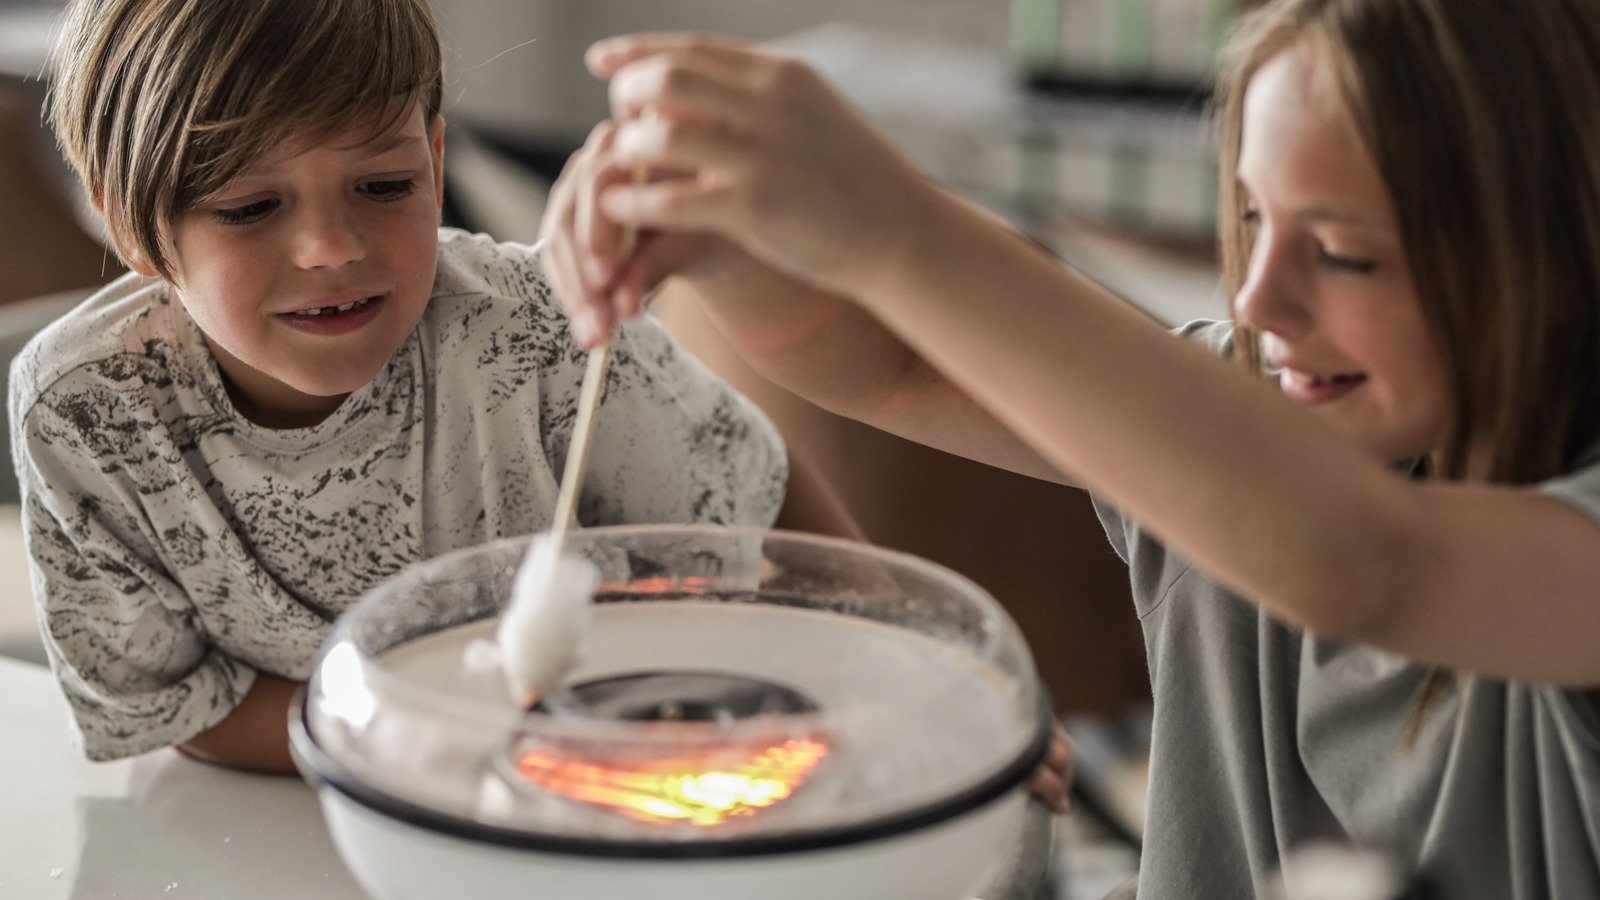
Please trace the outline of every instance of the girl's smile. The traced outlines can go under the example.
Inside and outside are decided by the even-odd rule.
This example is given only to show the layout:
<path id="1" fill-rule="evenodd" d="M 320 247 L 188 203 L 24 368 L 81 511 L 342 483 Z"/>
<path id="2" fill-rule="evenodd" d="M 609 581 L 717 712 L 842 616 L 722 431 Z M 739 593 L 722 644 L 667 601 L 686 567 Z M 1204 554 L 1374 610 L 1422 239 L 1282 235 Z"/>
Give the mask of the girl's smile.
<path id="1" fill-rule="evenodd" d="M 427 304 L 434 279 L 442 182 L 442 119 L 425 120 L 421 107 L 394 127 L 376 136 L 368 128 L 351 128 L 312 148 L 264 161 L 215 197 L 177 216 L 171 225 L 176 295 L 204 335 L 220 367 L 234 403 L 245 417 L 268 427 L 305 427 L 322 420 L 350 393 L 368 384 L 415 326 Z"/>

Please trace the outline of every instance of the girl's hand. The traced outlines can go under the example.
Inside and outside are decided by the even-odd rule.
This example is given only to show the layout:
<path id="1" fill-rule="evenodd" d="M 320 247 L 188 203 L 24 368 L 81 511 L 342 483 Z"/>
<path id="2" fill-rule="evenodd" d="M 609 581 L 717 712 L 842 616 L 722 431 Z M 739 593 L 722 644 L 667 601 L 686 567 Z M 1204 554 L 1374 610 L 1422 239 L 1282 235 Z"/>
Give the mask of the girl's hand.
<path id="1" fill-rule="evenodd" d="M 1072 784 L 1074 748 L 1071 740 L 1059 724 L 1055 724 L 1049 749 L 1045 760 L 1034 773 L 1029 783 L 1030 790 L 1057 813 L 1064 814 L 1071 811 L 1070 789 Z"/>
<path id="2" fill-rule="evenodd" d="M 766 264 L 811 286 L 850 296 L 870 286 L 875 273 L 911 255 L 915 229 L 905 225 L 922 221 L 935 189 L 814 72 L 800 63 L 712 39 L 685 35 L 635 35 L 605 40 L 591 47 L 587 63 L 598 76 L 611 79 L 610 96 L 617 129 L 607 145 L 615 171 L 596 183 L 600 211 L 614 223 L 671 232 L 708 232 L 726 237 Z M 640 185 L 617 175 L 640 165 L 650 171 L 649 183 Z"/>
<path id="3" fill-rule="evenodd" d="M 611 185 L 632 181 L 633 169 L 618 162 L 613 149 L 618 128 L 608 120 L 595 127 L 583 147 L 569 159 L 551 191 L 540 227 L 541 259 L 580 344 L 590 348 L 612 330 L 618 321 L 638 315 L 649 292 L 668 275 L 713 278 L 736 263 L 754 264 L 737 247 L 713 235 L 693 232 L 637 233 L 631 254 L 625 259 L 624 227 L 599 213 L 598 194 Z"/>

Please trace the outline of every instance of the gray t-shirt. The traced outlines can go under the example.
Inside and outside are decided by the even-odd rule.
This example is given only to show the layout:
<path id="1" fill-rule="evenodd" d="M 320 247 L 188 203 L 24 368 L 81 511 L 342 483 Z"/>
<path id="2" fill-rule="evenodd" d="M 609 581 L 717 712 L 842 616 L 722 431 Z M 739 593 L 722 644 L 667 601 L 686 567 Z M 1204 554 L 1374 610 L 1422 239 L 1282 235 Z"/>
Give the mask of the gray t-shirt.
<path id="1" fill-rule="evenodd" d="M 1383 851 L 1434 880 L 1446 898 L 1600 898 L 1600 735 L 1594 710 L 1581 691 L 1481 677 L 1468 678 L 1431 717 L 1414 748 L 1406 749 L 1400 732 L 1427 667 L 1368 647 L 1328 640 L 1284 625 L 1225 589 L 1096 497 L 1095 506 L 1117 552 L 1130 566 L 1135 604 L 1142 623 L 1155 702 L 1147 815 L 1139 889 L 1141 899 L 1258 897 L 1284 852 L 1319 838 Z M 1600 521 L 1600 464 L 1540 487 Z M 1196 323 L 1184 331 L 1225 351 L 1228 326 Z"/>
<path id="2" fill-rule="evenodd" d="M 112 284 L 35 339 L 14 364 L 10 408 L 34 591 L 50 659 L 72 709 L 82 749 L 91 760 L 113 759 L 181 742 L 220 721 L 237 705 L 259 671 L 303 680 L 333 619 L 372 586 L 413 562 L 499 537 L 530 533 L 550 526 L 586 357 L 573 342 L 532 249 L 446 229 L 440 232 L 439 265 L 431 300 L 418 325 L 375 378 L 316 427 L 281 431 L 258 427 L 237 414 L 198 328 L 161 283 L 128 276 Z M 763 526 L 772 523 L 785 493 L 786 465 L 782 442 L 766 418 L 675 344 L 657 323 L 644 318 L 619 333 L 578 512 L 581 523 L 700 522 Z"/>

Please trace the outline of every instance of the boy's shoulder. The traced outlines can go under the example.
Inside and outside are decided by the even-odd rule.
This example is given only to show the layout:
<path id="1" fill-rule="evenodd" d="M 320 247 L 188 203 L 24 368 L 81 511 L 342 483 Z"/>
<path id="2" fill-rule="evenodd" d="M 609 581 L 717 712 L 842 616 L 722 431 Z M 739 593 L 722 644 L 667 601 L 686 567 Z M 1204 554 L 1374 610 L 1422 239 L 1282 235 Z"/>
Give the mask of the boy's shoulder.
<path id="1" fill-rule="evenodd" d="M 496 241 L 489 236 L 441 228 L 437 272 L 429 305 L 418 327 L 425 345 L 437 346 L 440 359 L 465 353 L 484 365 L 547 368 L 568 357 L 581 358 L 582 352 L 571 340 L 565 316 L 539 261 L 539 247 Z"/>
<path id="2" fill-rule="evenodd" d="M 179 333 L 179 325 L 188 322 L 187 315 L 174 316 L 176 302 L 163 282 L 129 273 L 101 289 L 35 335 L 16 358 L 11 367 L 11 409 L 14 416 L 24 415 L 51 387 L 76 374 L 87 373 L 92 380 L 105 382 L 107 387 L 155 378 L 162 380 L 178 377 L 178 360 L 191 336 Z"/>
<path id="3" fill-rule="evenodd" d="M 532 300 L 538 306 L 558 312 L 558 306 L 539 257 L 539 247 L 509 242 L 498 242 L 488 235 L 451 228 L 440 228 L 437 271 L 432 297 L 436 301 L 454 298 L 476 298 L 525 304 Z"/>

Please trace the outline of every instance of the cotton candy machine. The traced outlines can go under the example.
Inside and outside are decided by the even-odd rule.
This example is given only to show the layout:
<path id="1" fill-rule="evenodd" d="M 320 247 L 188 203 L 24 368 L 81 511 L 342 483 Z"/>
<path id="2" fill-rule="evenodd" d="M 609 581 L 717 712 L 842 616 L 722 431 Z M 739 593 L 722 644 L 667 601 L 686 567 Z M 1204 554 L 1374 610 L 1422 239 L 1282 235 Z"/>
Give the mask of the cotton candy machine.
<path id="1" fill-rule="evenodd" d="M 335 842 L 355 877 L 377 898 L 628 898 L 634 900 L 965 898 L 1011 841 L 1023 813 L 1026 780 L 1046 750 L 1050 715 L 1017 629 L 994 601 L 970 581 L 929 562 L 865 545 L 779 532 L 691 526 L 593 528 L 572 534 L 568 550 L 587 556 L 602 572 L 585 661 L 532 711 L 513 703 L 491 639 L 527 539 L 503 541 L 441 557 L 412 568 L 362 599 L 334 628 L 291 724 L 293 750 L 305 776 L 316 786 Z"/>

